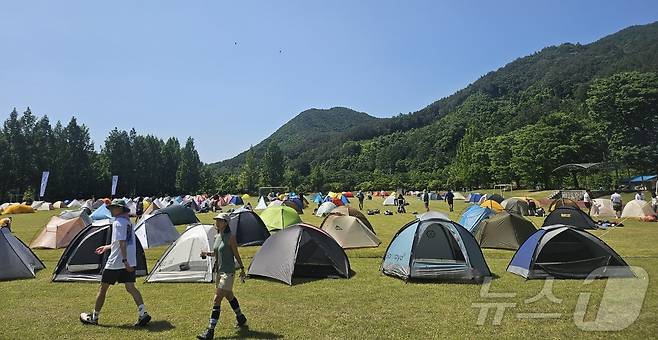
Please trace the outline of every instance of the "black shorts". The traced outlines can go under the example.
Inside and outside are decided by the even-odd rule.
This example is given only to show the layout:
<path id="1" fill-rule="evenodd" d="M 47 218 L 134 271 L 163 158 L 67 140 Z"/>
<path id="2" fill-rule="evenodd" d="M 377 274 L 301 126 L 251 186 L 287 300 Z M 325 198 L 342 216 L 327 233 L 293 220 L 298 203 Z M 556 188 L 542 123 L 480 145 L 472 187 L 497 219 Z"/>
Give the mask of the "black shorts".
<path id="1" fill-rule="evenodd" d="M 592 207 L 592 203 L 590 202 L 585 202 L 585 207 L 588 209 Z"/>
<path id="2" fill-rule="evenodd" d="M 118 282 L 119 283 L 125 283 L 130 282 L 134 283 L 136 278 L 135 271 L 129 272 L 125 269 L 111 270 L 113 269 L 105 269 L 102 274 L 101 282 L 113 285 Z"/>
<path id="3" fill-rule="evenodd" d="M 454 203 L 455 202 L 451 199 L 448 199 L 447 201 L 448 205 L 453 205 Z"/>

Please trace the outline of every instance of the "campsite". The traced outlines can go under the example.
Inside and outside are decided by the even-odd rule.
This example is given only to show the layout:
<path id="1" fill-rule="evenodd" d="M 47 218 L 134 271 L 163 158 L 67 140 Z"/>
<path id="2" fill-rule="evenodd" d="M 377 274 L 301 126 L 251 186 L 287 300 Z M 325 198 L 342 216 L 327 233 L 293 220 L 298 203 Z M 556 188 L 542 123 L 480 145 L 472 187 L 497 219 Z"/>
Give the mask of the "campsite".
<path id="1" fill-rule="evenodd" d="M 585 286 L 582 280 L 554 280 L 552 291 L 562 302 L 557 304 L 545 299 L 526 305 L 524 301 L 537 295 L 544 285 L 543 280 L 528 280 L 506 271 L 515 251 L 510 250 L 483 248 L 482 252 L 494 278 L 489 289 L 498 293 L 512 292 L 517 295 L 505 301 L 518 304 L 519 308 L 506 313 L 499 325 L 492 325 L 490 320 L 484 325 L 477 325 L 479 310 L 471 304 L 487 301 L 480 296 L 482 285 L 448 281 L 405 281 L 383 274 L 380 269 L 385 251 L 399 229 L 416 218 L 412 214 L 366 215 L 382 245 L 345 250 L 352 273 L 349 279 L 294 279 L 292 286 L 280 281 L 251 277 L 244 284 L 236 283 L 235 289 L 243 301 L 243 309 L 251 313 L 250 328 L 241 336 L 259 338 L 313 338 L 346 334 L 350 338 L 411 337 L 430 338 L 455 336 L 453 325 L 460 324 L 459 335 L 468 338 L 476 338 L 486 331 L 505 337 L 555 333 L 592 337 L 607 337 L 610 333 L 594 333 L 581 331 L 573 322 L 573 310 L 581 293 L 595 292 L 594 305 L 600 297 L 606 280 L 596 280 Z M 199 328 L 199 321 L 205 317 L 209 294 L 213 289 L 210 283 L 187 282 L 183 283 L 161 282 L 145 283 L 146 277 L 137 277 L 138 285 L 147 299 L 156 321 L 149 329 L 134 330 L 127 326 L 124 315 L 132 313 L 134 307 L 117 303 L 130 298 L 117 293 L 122 287 L 114 287 L 108 297 L 108 312 L 103 321 L 106 327 L 90 328 L 75 322 L 76 314 L 88 304 L 96 289 L 96 284 L 76 282 L 51 282 L 52 273 L 64 249 L 34 249 L 35 254 L 44 262 L 46 268 L 38 271 L 34 279 L 0 282 L 4 296 L 0 310 L 7 321 L 2 333 L 9 338 L 19 337 L 29 327 L 31 335 L 74 338 L 134 337 L 147 338 L 187 338 Z M 658 225 L 627 218 L 623 228 L 588 230 L 615 250 L 629 265 L 642 267 L 651 276 L 658 274 L 658 252 L 654 244 L 658 241 Z M 650 337 L 658 323 L 658 298 L 651 282 L 641 313 L 634 325 L 614 334 L 623 338 Z M 58 216 L 62 209 L 13 216 L 12 232 L 27 244 L 31 241 L 53 216 Z M 433 201 L 430 207 L 456 221 L 470 204 L 457 199 L 455 212 L 449 213 L 445 201 Z M 538 311 L 560 313 L 561 317 L 550 320 L 517 320 L 516 313 Z M 149 273 L 169 245 L 163 245 L 144 249 Z M 311 204 L 301 216 L 303 222 L 319 226 L 326 219 L 310 213 L 315 205 Z M 37 310 L 49 316 L 36 324 L 20 316 Z M 507 192 L 506 197 L 544 197 L 548 192 Z M 258 246 L 240 247 L 246 263 L 250 263 L 258 250 Z M 383 197 L 365 201 L 365 210 L 385 208 Z M 422 201 L 411 197 L 409 209 L 422 212 Z M 200 222 L 211 224 L 214 213 L 197 213 Z M 539 228 L 543 222 L 543 217 L 525 217 Z M 586 318 L 595 319 L 597 308 L 590 308 Z M 400 314 L 415 314 L 400 325 Z M 222 329 L 222 337 L 237 334 L 231 329 Z M 179 225 L 175 227 L 183 236 L 187 225 Z M 246 200 L 256 207 L 259 198 L 253 197 Z M 230 316 L 224 314 L 221 321 L 230 321 Z M 449 313 L 450 318 L 435 318 Z"/>
<path id="2" fill-rule="evenodd" d="M 11 339 L 522 339 L 655 339 L 658 329 L 658 0 L 501 1 L 290 1 L 63 1 L 5 1 L 0 12 L 1 71 L 0 94 L 0 340 Z"/>

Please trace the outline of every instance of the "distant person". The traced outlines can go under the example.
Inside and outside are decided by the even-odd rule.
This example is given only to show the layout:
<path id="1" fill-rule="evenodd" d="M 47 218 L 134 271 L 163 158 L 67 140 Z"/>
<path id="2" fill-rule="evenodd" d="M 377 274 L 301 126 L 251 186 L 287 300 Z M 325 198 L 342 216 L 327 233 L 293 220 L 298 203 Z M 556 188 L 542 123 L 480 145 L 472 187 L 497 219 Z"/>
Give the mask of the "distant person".
<path id="1" fill-rule="evenodd" d="M 652 193 L 652 198 L 651 202 L 654 213 L 658 213 L 658 198 L 656 194 L 654 193 Z"/>
<path id="2" fill-rule="evenodd" d="M 425 188 L 422 193 L 421 198 L 424 204 L 424 206 L 427 212 L 429 212 L 429 194 Z"/>
<path id="3" fill-rule="evenodd" d="M 610 199 L 611 201 L 617 218 L 620 218 L 621 216 L 623 205 L 622 196 L 616 191 L 611 195 Z"/>
<path id="4" fill-rule="evenodd" d="M 105 301 L 106 294 L 110 286 L 118 282 L 124 284 L 127 292 L 131 295 L 138 309 L 138 319 L 134 326 L 144 326 L 151 320 L 151 316 L 147 313 L 142 296 L 135 286 L 135 269 L 137 265 L 136 254 L 136 241 L 132 223 L 130 222 L 129 213 L 130 210 L 123 199 L 114 199 L 108 208 L 115 220 L 112 224 L 112 237 L 111 244 L 98 247 L 95 252 L 98 256 L 110 251 L 106 264 L 102 273 L 101 282 L 94 309 L 91 313 L 80 313 L 80 321 L 85 324 L 97 325 L 100 313 Z"/>
<path id="5" fill-rule="evenodd" d="M 635 195 L 634 199 L 639 201 L 643 201 L 644 199 L 643 195 L 641 191 L 637 191 Z"/>
<path id="6" fill-rule="evenodd" d="M 586 190 L 583 197 L 584 204 L 588 211 L 588 215 L 591 215 L 592 207 L 592 201 L 589 190 Z"/>
<path id="7" fill-rule="evenodd" d="M 220 316 L 220 308 L 222 300 L 226 299 L 229 303 L 236 316 L 236 327 L 241 327 L 245 326 L 247 319 L 241 311 L 239 303 L 233 292 L 233 287 L 235 270 L 240 269 L 240 278 L 244 281 L 245 275 L 243 263 L 238 250 L 236 238 L 231 232 L 228 226 L 231 216 L 227 213 L 221 213 L 214 217 L 217 232 L 212 251 L 202 251 L 200 255 L 203 260 L 208 256 L 215 257 L 215 262 L 216 280 L 217 284 L 213 302 L 213 306 L 208 327 L 203 333 L 197 336 L 198 339 L 204 340 L 213 339 L 214 335 L 214 331 Z M 238 264 L 237 268 L 235 266 L 236 260 Z"/>
<path id="8" fill-rule="evenodd" d="M 406 209 L 405 204 L 406 204 L 404 196 L 400 193 L 397 198 L 398 213 L 406 213 Z"/>
<path id="9" fill-rule="evenodd" d="M 253 208 L 250 202 L 246 202 L 248 203 L 245 205 L 245 208 L 249 210 L 253 210 Z"/>
<path id="10" fill-rule="evenodd" d="M 139 197 L 137 201 L 136 206 L 135 213 L 136 211 L 136 217 L 135 222 L 137 223 L 143 214 L 144 210 L 143 206 L 143 198 L 141 197 Z"/>
<path id="11" fill-rule="evenodd" d="M 365 197 L 364 193 L 360 190 L 359 190 L 356 196 L 358 200 L 359 204 L 359 210 L 363 210 L 363 206 Z"/>
<path id="12" fill-rule="evenodd" d="M 449 189 L 445 196 L 445 199 L 449 206 L 449 211 L 452 212 L 454 211 L 454 196 L 455 196 L 451 189 Z"/>
<path id="13" fill-rule="evenodd" d="M 528 207 L 528 212 L 530 216 L 537 216 L 537 207 L 536 203 L 533 199 L 529 198 L 527 199 Z"/>

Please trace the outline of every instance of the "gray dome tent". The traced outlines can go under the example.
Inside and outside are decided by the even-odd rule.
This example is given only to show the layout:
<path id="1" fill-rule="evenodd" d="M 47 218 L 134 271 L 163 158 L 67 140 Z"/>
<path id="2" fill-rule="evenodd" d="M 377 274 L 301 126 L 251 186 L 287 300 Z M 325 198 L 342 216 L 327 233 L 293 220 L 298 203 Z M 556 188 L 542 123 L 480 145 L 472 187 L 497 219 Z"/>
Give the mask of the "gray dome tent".
<path id="1" fill-rule="evenodd" d="M 0 281 L 20 279 L 31 278 L 37 277 L 35 272 L 46 267 L 37 256 L 19 239 L 12 234 L 8 228 L 0 228 Z"/>
<path id="2" fill-rule="evenodd" d="M 435 217 L 434 213 L 423 219 L 424 215 L 402 227 L 394 237 L 386 251 L 382 262 L 381 269 L 384 274 L 401 278 L 406 280 L 415 279 L 448 279 L 480 281 L 491 274 L 480 248 L 472 234 L 462 226 L 449 220 Z"/>
<path id="3" fill-rule="evenodd" d="M 508 212 L 523 216 L 529 216 L 529 206 L 528 202 L 522 199 L 518 198 L 512 198 L 504 200 L 500 205 Z"/>
<path id="4" fill-rule="evenodd" d="M 231 214 L 231 219 L 229 223 L 229 227 L 233 235 L 236 235 L 237 244 L 240 246 L 254 246 L 261 245 L 271 236 L 266 226 L 260 217 L 255 213 L 249 210 L 245 209 Z"/>
<path id="5" fill-rule="evenodd" d="M 168 215 L 171 221 L 174 225 L 178 225 L 191 224 L 198 223 L 199 221 L 195 214 L 194 210 L 188 207 L 178 204 L 173 204 L 169 206 L 158 210 L 157 209 L 157 213 L 164 213 Z"/>
<path id="6" fill-rule="evenodd" d="M 109 251 L 102 255 L 96 255 L 95 250 L 98 246 L 110 244 L 112 237 L 112 228 L 109 220 L 103 220 L 102 223 L 96 223 L 88 226 L 77 234 L 76 236 L 67 247 L 60 258 L 53 274 L 52 282 L 67 282 L 77 281 L 96 282 L 100 281 L 105 264 L 109 256 Z M 138 238 L 135 238 L 136 246 L 137 267 L 135 272 L 137 276 L 143 276 L 147 274 L 146 260 L 143 249 Z"/>
<path id="7" fill-rule="evenodd" d="M 348 258 L 342 248 L 332 237 L 322 230 L 310 225 L 299 223 L 283 229 L 267 239 L 253 259 L 249 267 L 248 274 L 252 276 L 271 278 L 292 285 L 293 277 L 326 278 L 330 277 L 341 278 L 350 278 L 350 266 Z"/>
<path id="8" fill-rule="evenodd" d="M 153 215 L 145 215 L 140 221 L 135 228 L 135 234 L 140 241 L 141 245 L 145 249 L 167 244 L 173 243 L 180 235 L 171 221 L 167 214 L 155 214 Z"/>

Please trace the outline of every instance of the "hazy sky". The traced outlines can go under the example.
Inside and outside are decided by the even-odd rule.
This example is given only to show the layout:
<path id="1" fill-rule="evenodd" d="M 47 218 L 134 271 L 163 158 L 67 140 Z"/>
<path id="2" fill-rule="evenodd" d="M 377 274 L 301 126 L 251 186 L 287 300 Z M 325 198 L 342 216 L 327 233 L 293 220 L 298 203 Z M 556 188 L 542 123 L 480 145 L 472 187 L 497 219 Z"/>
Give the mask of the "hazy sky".
<path id="1" fill-rule="evenodd" d="M 562 42 L 588 43 L 630 25 L 650 23 L 658 19 L 658 1 L 317 1 L 0 1 L 0 118 L 4 120 L 14 106 L 21 112 L 29 105 L 36 115 L 46 114 L 53 120 L 68 121 L 72 115 L 89 126 L 97 149 L 113 127 L 166 137 L 177 136 L 182 141 L 193 135 L 202 160 L 207 163 L 228 158 L 259 142 L 304 109 L 344 106 L 382 117 L 414 111 L 465 86 L 482 75 L 520 57 Z"/>

